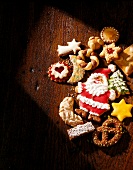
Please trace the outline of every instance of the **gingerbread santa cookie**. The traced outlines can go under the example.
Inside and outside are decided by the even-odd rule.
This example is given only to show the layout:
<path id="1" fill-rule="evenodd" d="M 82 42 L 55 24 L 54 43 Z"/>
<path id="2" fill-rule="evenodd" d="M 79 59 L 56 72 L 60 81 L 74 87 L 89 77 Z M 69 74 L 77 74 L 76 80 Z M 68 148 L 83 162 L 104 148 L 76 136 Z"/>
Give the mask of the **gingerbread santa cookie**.
<path id="1" fill-rule="evenodd" d="M 105 112 L 109 110 L 110 110 L 109 100 L 115 100 L 116 96 L 116 94 L 114 90 L 113 89 L 109 90 L 108 87 L 108 82 L 109 74 L 110 74 L 112 70 L 113 73 L 116 69 L 116 66 L 112 64 L 108 65 L 108 68 L 99 68 L 94 71 L 87 80 L 86 82 L 82 83 L 83 82 L 78 82 L 78 86 L 74 89 L 78 90 L 76 92 L 78 93 L 77 98 L 79 102 L 79 108 L 87 112 L 89 112 L 90 115 L 99 116 L 100 116 Z"/>

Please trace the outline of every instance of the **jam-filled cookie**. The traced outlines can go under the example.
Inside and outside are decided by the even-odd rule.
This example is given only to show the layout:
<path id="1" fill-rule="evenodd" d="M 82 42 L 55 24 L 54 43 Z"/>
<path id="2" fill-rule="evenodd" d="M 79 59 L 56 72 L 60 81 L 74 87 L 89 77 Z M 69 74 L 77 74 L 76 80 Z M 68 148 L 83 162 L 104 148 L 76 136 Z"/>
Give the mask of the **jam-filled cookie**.
<path id="1" fill-rule="evenodd" d="M 119 34 L 118 30 L 113 27 L 104 27 L 101 32 L 100 35 L 101 39 L 106 43 L 114 43 L 118 40 L 120 35 Z"/>
<path id="2" fill-rule="evenodd" d="M 52 64 L 51 65 L 48 69 L 47 74 L 48 72 L 48 78 L 49 76 L 51 80 L 57 82 L 61 83 L 64 82 L 65 82 L 70 78 L 72 70 L 71 66 L 66 62 L 62 61 L 59 61 L 59 62 Z"/>

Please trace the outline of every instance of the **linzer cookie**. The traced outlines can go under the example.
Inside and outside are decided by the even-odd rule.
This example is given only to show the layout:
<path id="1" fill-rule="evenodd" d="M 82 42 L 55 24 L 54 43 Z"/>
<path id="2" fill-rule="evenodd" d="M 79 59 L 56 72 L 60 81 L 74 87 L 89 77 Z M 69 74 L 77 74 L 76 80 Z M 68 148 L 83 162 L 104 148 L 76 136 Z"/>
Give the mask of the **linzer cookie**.
<path id="1" fill-rule="evenodd" d="M 101 58 L 105 58 L 105 59 L 107 63 L 108 64 L 109 64 L 113 61 L 119 59 L 119 55 L 122 50 L 123 49 L 119 46 L 116 46 L 115 43 L 112 43 L 107 45 L 106 43 L 103 47 L 103 49 L 99 55 Z"/>
<path id="2" fill-rule="evenodd" d="M 50 77 L 50 79 L 56 82 L 63 83 L 61 82 L 65 82 L 70 78 L 72 70 L 70 66 L 68 65 L 69 64 L 63 61 L 61 62 L 60 60 L 59 62 L 52 64 L 51 65 L 48 69 L 47 74 L 48 72 L 48 77 Z"/>
<path id="3" fill-rule="evenodd" d="M 74 139 L 80 136 L 91 132 L 95 130 L 95 128 L 93 124 L 91 123 L 93 122 L 87 122 L 87 123 L 80 125 L 78 125 L 73 128 L 67 130 L 68 135 L 70 140 Z"/>
<path id="4" fill-rule="evenodd" d="M 100 35 L 102 40 L 106 43 L 114 43 L 118 40 L 120 35 L 119 34 L 118 30 L 113 27 L 104 27 L 101 32 Z"/>
<path id="5" fill-rule="evenodd" d="M 133 44 L 131 45 L 125 49 L 119 54 L 119 59 L 115 60 L 114 59 L 115 64 L 117 64 L 119 68 L 123 71 L 126 76 L 130 76 L 133 72 Z"/>
<path id="6" fill-rule="evenodd" d="M 83 124 L 83 120 L 82 119 L 79 115 L 75 114 L 73 108 L 74 102 L 74 98 L 72 97 L 65 97 L 60 104 L 59 109 L 59 114 L 62 119 L 65 123 L 65 124 L 69 125 L 73 127 L 79 124 Z"/>

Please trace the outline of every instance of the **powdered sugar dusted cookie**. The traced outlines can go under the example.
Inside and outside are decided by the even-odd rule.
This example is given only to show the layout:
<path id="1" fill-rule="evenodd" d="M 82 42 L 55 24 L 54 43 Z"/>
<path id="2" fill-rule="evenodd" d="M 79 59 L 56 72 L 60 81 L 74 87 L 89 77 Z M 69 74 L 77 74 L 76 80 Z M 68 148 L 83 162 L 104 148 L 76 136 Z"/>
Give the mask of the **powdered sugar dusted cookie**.
<path id="1" fill-rule="evenodd" d="M 70 140 L 71 140 L 80 136 L 86 134 L 95 130 L 95 128 L 92 123 L 93 122 L 87 122 L 87 123 L 80 125 L 78 125 L 73 128 L 67 130 L 68 135 Z"/>
<path id="2" fill-rule="evenodd" d="M 73 108 L 74 102 L 74 98 L 72 97 L 65 97 L 60 104 L 59 109 L 59 114 L 62 119 L 66 124 L 71 126 L 73 127 L 79 124 L 83 124 L 83 120 L 82 119 L 79 115 L 75 114 Z"/>
<path id="3" fill-rule="evenodd" d="M 64 56 L 71 54 L 76 54 L 77 51 L 81 50 L 80 46 L 81 44 L 81 42 L 76 42 L 76 41 L 74 38 L 71 42 L 67 42 L 68 46 L 64 46 L 58 45 L 58 50 L 57 48 L 58 55 L 59 57 Z"/>

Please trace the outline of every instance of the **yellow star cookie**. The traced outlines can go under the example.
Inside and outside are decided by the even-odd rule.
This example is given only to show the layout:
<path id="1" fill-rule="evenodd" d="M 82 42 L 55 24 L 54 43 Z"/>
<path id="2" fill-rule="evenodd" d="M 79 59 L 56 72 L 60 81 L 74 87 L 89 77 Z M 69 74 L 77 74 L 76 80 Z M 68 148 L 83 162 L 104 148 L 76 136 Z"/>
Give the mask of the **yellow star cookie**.
<path id="1" fill-rule="evenodd" d="M 118 103 L 112 103 L 112 106 L 114 110 L 113 111 L 111 114 L 112 116 L 116 116 L 120 121 L 124 121 L 122 120 L 127 117 L 132 117 L 131 110 L 133 106 L 132 104 L 126 104 L 125 100 L 123 99 Z"/>

